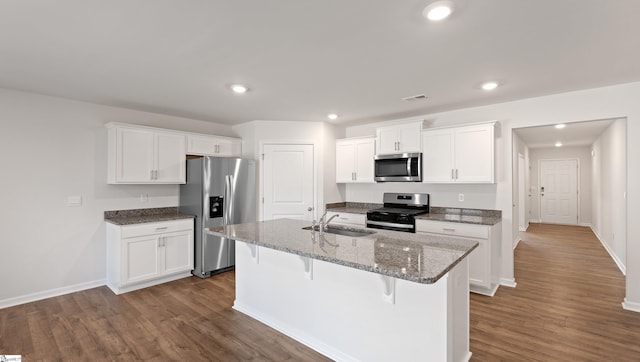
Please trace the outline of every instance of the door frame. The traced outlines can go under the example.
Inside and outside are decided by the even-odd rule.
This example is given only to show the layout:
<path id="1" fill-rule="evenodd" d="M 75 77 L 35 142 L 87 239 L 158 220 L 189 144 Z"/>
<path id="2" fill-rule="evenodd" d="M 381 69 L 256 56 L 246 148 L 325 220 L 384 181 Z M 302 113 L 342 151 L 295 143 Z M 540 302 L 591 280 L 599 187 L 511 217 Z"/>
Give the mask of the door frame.
<path id="1" fill-rule="evenodd" d="M 519 231 L 526 231 L 528 227 L 529 221 L 529 217 L 528 212 L 530 205 L 527 208 L 527 193 L 530 197 L 530 193 L 526 186 L 527 184 L 527 179 L 526 164 L 525 155 L 521 153 L 518 153 L 518 204 L 519 218 L 518 223 Z"/>
<path id="2" fill-rule="evenodd" d="M 540 190 L 541 180 L 541 165 L 542 161 L 576 161 L 577 166 L 576 171 L 576 184 L 577 194 L 576 207 L 577 219 L 575 224 L 564 224 L 567 225 L 575 225 L 579 226 L 581 218 L 580 210 L 581 206 L 581 187 L 580 189 L 581 181 L 581 171 L 580 158 L 551 158 L 547 159 L 539 159 L 538 162 L 538 185 L 537 183 L 538 190 L 536 190 L 537 194 L 538 202 L 538 219 L 539 223 L 543 223 L 542 210 L 542 198 Z"/>
<path id="3" fill-rule="evenodd" d="M 259 143 L 259 153 L 258 162 L 259 166 L 258 195 L 258 220 L 260 221 L 264 220 L 264 165 L 263 158 L 265 145 L 283 145 L 287 146 L 296 145 L 311 145 L 313 153 L 313 213 L 313 218 L 317 220 L 318 214 L 318 153 L 318 147 L 317 143 L 311 140 L 261 140 Z"/>

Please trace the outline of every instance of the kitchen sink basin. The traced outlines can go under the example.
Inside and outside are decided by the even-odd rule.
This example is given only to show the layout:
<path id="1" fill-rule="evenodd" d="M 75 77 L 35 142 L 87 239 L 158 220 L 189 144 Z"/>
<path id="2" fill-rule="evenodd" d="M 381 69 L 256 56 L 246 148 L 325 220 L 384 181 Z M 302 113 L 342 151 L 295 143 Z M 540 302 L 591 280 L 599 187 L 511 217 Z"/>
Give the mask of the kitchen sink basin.
<path id="1" fill-rule="evenodd" d="M 370 235 L 376 233 L 373 231 L 362 229 L 348 227 L 331 225 L 326 228 L 323 232 L 328 233 L 341 235 L 355 237 L 360 237 Z M 319 231 L 319 226 L 308 226 L 308 227 L 301 228 L 305 230 Z"/>

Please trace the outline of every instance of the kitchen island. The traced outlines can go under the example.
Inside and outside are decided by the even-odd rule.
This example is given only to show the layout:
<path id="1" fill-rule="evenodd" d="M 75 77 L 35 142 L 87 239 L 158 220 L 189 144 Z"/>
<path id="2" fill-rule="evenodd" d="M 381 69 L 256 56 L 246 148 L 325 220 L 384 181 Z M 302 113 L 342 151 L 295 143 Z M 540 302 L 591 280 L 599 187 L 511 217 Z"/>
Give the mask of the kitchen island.
<path id="1" fill-rule="evenodd" d="M 341 361 L 387 361 L 392 360 L 415 361 L 465 361 L 469 359 L 469 297 L 467 256 L 477 245 L 476 241 L 373 229 L 365 229 L 373 233 L 363 236 L 347 236 L 302 229 L 310 222 L 285 219 L 224 226 L 209 229 L 210 233 L 236 240 L 236 297 L 233 308 L 274 328 L 329 357 Z"/>

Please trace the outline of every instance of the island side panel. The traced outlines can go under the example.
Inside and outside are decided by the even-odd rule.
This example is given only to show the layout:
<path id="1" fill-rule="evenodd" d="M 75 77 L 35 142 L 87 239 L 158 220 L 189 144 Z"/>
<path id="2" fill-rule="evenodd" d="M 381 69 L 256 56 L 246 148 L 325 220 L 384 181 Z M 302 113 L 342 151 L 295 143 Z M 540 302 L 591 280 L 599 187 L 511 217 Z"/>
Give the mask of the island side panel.
<path id="1" fill-rule="evenodd" d="M 434 284 L 423 284 L 395 279 L 394 304 L 384 300 L 385 284 L 381 275 L 317 260 L 310 261 L 300 256 L 253 245 L 238 241 L 236 251 L 236 297 L 234 308 L 266 324 L 336 360 L 347 361 L 354 360 L 379 361 L 400 360 L 459 361 L 468 359 L 468 278 L 465 259 L 448 274 Z M 463 291 L 452 291 L 454 285 L 461 287 Z M 455 304 L 454 298 L 464 299 Z"/>

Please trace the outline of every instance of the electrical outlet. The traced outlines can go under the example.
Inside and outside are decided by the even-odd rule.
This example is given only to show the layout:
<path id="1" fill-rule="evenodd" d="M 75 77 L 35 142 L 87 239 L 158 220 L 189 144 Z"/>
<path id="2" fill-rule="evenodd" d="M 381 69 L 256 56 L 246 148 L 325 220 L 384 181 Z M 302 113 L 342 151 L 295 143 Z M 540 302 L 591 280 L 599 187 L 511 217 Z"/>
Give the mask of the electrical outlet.
<path id="1" fill-rule="evenodd" d="M 148 194 L 141 194 L 140 197 L 140 202 L 144 203 L 148 202 Z"/>
<path id="2" fill-rule="evenodd" d="M 463 202 L 464 200 L 464 194 L 460 193 L 458 196 L 458 200 L 459 202 Z"/>
<path id="3" fill-rule="evenodd" d="M 72 207 L 81 206 L 82 204 L 82 197 L 80 196 L 69 196 L 67 199 L 67 206 Z"/>

